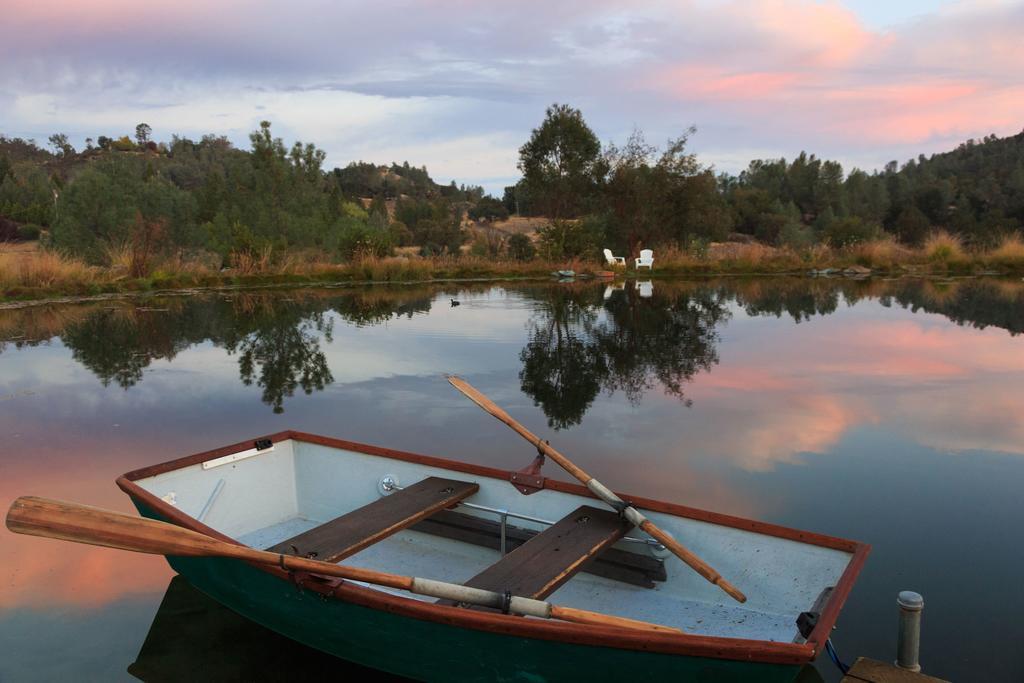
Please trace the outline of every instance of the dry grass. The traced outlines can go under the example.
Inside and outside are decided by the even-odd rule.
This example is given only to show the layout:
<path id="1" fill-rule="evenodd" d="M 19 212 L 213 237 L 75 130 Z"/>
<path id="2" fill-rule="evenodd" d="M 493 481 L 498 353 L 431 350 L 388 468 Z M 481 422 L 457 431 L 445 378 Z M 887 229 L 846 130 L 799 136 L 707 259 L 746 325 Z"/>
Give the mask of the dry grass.
<path id="1" fill-rule="evenodd" d="M 105 257 L 110 269 L 117 271 L 127 272 L 130 267 L 132 258 L 129 246 L 127 242 L 115 245 L 107 245 L 103 250 Z"/>
<path id="2" fill-rule="evenodd" d="M 273 251 L 272 247 L 268 246 L 258 251 L 236 251 L 231 253 L 230 258 L 231 266 L 238 274 L 245 275 L 264 275 L 273 272 Z"/>
<path id="3" fill-rule="evenodd" d="M 847 253 L 858 264 L 874 269 L 890 269 L 899 264 L 917 261 L 917 254 L 912 250 L 900 244 L 893 238 L 886 238 L 863 243 L 852 246 L 847 249 Z"/>
<path id="4" fill-rule="evenodd" d="M 967 256 L 961 238 L 944 231 L 939 231 L 930 235 L 926 240 L 923 246 L 923 253 L 929 262 L 942 265 L 951 265 L 965 262 Z"/>
<path id="5" fill-rule="evenodd" d="M 1020 268 L 1024 267 L 1024 241 L 1018 233 L 1014 233 L 1004 238 L 1000 245 L 986 254 L 984 259 L 990 264 L 1001 267 L 1011 267 Z"/>
<path id="6" fill-rule="evenodd" d="M 35 288 L 53 288 L 58 289 L 96 282 L 100 276 L 99 269 L 89 266 L 82 261 L 68 257 L 56 252 L 44 251 L 13 254 L 5 253 L 0 255 L 0 285 L 4 288 L 30 287 Z"/>

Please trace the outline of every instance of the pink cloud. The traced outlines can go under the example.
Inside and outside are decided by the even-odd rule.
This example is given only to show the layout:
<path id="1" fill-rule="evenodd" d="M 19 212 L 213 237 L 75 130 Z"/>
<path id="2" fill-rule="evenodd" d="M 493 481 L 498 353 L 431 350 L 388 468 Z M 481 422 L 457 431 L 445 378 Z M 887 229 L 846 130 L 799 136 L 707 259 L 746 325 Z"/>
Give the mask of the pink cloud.
<path id="1" fill-rule="evenodd" d="M 807 0 L 769 0 L 756 3 L 746 1 L 729 3 L 725 11 L 734 21 L 752 24 L 758 33 L 766 37 L 774 52 L 797 61 L 802 67 L 832 68 L 851 63 L 872 45 L 885 39 L 864 28 L 854 13 L 835 2 L 811 2 Z"/>
<path id="2" fill-rule="evenodd" d="M 1009 75 L 1024 71 L 1024 12 L 1019 8 L 983 7 L 942 14 L 883 33 L 867 30 L 853 13 L 834 3 L 812 3 L 799 0 L 774 0 L 758 3 L 736 3 L 709 9 L 699 23 L 722 35 L 722 48 L 707 40 L 708 50 L 681 55 L 676 62 L 656 64 L 643 84 L 652 90 L 684 102 L 708 104 L 736 120 L 771 122 L 772 128 L 858 144 L 921 143 L 934 138 L 959 139 L 996 132 L 1014 133 L 1024 124 L 1024 88 Z"/>
<path id="3" fill-rule="evenodd" d="M 654 87 L 671 95 L 687 98 L 695 97 L 707 100 L 722 100 L 747 101 L 751 98 L 765 98 L 778 96 L 789 91 L 803 80 L 801 74 L 794 72 L 760 72 L 732 73 L 721 67 L 706 65 L 697 66 L 685 65 L 676 67 L 670 67 L 656 74 L 647 81 Z"/>

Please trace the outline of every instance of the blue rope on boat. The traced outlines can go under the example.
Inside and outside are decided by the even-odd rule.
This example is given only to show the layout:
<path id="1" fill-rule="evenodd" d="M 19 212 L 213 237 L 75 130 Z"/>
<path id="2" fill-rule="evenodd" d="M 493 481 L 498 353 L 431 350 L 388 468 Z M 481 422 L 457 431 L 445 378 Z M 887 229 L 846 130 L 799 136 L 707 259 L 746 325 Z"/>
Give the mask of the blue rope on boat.
<path id="1" fill-rule="evenodd" d="M 844 676 L 848 672 L 850 667 L 841 661 L 835 648 L 830 639 L 828 639 L 825 644 L 826 650 L 830 658 Z"/>

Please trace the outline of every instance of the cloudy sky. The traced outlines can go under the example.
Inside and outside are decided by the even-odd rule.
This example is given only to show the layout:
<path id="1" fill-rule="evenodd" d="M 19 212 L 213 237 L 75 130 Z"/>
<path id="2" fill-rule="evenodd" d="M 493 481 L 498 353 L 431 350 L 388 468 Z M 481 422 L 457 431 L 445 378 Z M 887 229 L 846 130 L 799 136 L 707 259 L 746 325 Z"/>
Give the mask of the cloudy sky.
<path id="1" fill-rule="evenodd" d="M 696 124 L 693 149 L 719 170 L 738 171 L 752 158 L 793 155 L 804 149 L 867 169 L 952 147 L 965 138 L 1020 133 L 1024 122 L 1024 2 L 1004 0 L 849 0 L 845 1 L 777 0 L 610 2 L 603 0 L 377 2 L 194 0 L 131 2 L 124 0 L 4 0 L 0 28 L 0 133 L 43 140 L 54 131 L 67 132 L 78 145 L 88 136 L 126 134 L 141 120 L 151 124 L 157 139 L 214 132 L 247 147 L 247 133 L 266 118 L 286 141 L 312 141 L 327 150 L 329 167 L 357 160 L 425 163 L 438 180 L 480 183 L 494 192 L 515 179 L 517 150 L 552 101 L 579 106 L 602 141 L 623 139 L 637 125 L 656 143 Z"/>

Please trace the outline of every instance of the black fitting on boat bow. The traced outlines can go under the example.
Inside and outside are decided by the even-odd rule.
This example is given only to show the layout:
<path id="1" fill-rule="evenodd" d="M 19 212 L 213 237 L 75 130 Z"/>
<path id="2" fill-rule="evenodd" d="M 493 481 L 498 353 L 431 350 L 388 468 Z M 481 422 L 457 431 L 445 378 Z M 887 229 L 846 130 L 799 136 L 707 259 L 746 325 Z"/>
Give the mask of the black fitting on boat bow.
<path id="1" fill-rule="evenodd" d="M 512 591 L 506 590 L 502 596 L 502 602 L 501 609 L 502 613 L 506 615 L 510 613 L 510 609 L 512 596 Z"/>
<path id="2" fill-rule="evenodd" d="M 799 613 L 796 624 L 801 635 L 805 640 L 809 638 L 814 629 L 817 625 L 819 619 L 820 613 L 807 611 Z"/>

